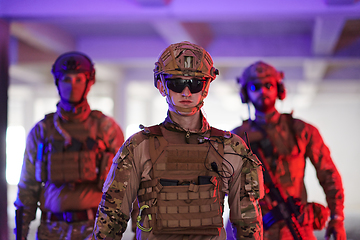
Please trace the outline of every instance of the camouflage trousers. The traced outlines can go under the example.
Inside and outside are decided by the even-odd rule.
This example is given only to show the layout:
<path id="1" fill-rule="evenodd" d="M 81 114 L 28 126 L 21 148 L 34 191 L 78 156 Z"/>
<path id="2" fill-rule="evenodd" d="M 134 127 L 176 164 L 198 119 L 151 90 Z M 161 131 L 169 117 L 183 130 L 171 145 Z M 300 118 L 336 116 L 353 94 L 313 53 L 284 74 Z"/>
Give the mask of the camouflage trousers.
<path id="1" fill-rule="evenodd" d="M 264 229 L 263 240 L 292 240 L 294 239 L 290 231 L 284 223 L 275 223 L 270 229 L 266 231 Z M 313 230 L 312 226 L 306 225 L 307 226 L 302 226 L 307 238 L 305 239 L 312 240 L 316 240 L 316 238 L 314 234 L 313 235 Z M 232 222 L 228 221 L 226 226 L 227 240 L 235 240 L 232 227 L 231 228 L 231 223 Z"/>
<path id="2" fill-rule="evenodd" d="M 37 240 L 86 240 L 91 239 L 92 234 L 94 226 L 94 220 L 89 220 L 91 221 L 86 221 L 70 223 L 65 222 L 61 221 L 52 221 L 48 223 L 42 221 L 38 228 L 37 235 Z"/>

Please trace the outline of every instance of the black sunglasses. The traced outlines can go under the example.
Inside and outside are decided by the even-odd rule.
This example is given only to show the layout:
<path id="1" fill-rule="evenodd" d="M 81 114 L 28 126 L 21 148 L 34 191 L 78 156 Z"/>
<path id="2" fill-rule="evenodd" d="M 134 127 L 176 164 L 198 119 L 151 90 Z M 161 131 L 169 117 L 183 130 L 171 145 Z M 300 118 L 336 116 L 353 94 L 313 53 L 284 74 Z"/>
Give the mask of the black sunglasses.
<path id="1" fill-rule="evenodd" d="M 188 79 L 174 78 L 172 79 L 166 79 L 166 84 L 168 88 L 169 89 L 177 93 L 180 93 L 185 89 L 186 85 L 189 89 L 191 93 L 197 93 L 203 90 L 204 87 L 206 82 L 206 79 Z"/>
<path id="2" fill-rule="evenodd" d="M 274 86 L 273 85 L 272 83 L 268 83 L 262 84 L 264 83 L 250 83 L 249 86 L 250 90 L 253 91 L 259 91 L 263 86 L 268 89 L 270 89 Z"/>

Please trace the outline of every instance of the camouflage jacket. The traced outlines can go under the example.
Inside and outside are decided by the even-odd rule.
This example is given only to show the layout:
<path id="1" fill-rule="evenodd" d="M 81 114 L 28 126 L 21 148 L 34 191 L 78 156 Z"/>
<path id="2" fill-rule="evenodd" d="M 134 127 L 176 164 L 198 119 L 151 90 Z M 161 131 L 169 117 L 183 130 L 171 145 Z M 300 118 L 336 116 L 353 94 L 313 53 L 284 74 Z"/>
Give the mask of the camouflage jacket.
<path id="1" fill-rule="evenodd" d="M 93 139 L 101 139 L 102 146 L 97 149 L 100 154 L 103 152 L 110 153 L 114 156 L 124 141 L 124 137 L 122 131 L 113 119 L 105 115 L 98 111 L 92 111 L 86 101 L 80 108 L 74 109 L 75 112 L 67 112 L 61 104 L 58 104 L 56 113 L 49 114 L 42 120 L 36 123 L 28 135 L 21 174 L 18 189 L 17 198 L 14 204 L 17 207 L 24 206 L 23 223 L 23 236 L 27 236 L 29 225 L 31 221 L 35 219 L 36 215 L 36 211 L 38 207 L 43 211 L 58 212 L 82 210 L 97 207 L 102 195 L 101 188 L 98 187 L 99 181 L 91 182 L 84 182 L 72 184 L 56 184 L 46 181 L 41 183 L 36 177 L 36 161 L 39 143 L 43 142 L 46 135 L 50 128 L 54 129 L 53 117 L 57 114 L 59 117 L 62 129 L 76 128 L 81 125 L 87 130 Z M 107 160 L 109 162 L 107 172 L 111 164 L 112 158 Z"/>
<path id="2" fill-rule="evenodd" d="M 292 118 L 291 114 L 281 114 L 276 111 L 266 116 L 256 116 L 255 121 L 244 121 L 243 125 L 231 131 L 245 139 L 244 132 L 247 132 L 251 147 L 257 147 L 262 152 L 278 184 L 280 184 L 285 195 L 300 199 L 304 205 L 307 201 L 307 194 L 304 183 L 304 176 L 306 160 L 309 159 L 315 168 L 319 182 L 325 192 L 328 205 L 332 215 L 336 215 L 344 217 L 343 211 L 344 207 L 344 192 L 341 177 L 330 155 L 330 151 L 324 142 L 317 128 L 301 120 Z M 265 204 L 261 204 L 264 215 L 268 210 Z M 270 154 L 265 154 L 269 149 L 266 145 L 270 146 Z"/>
<path id="3" fill-rule="evenodd" d="M 132 204 L 136 197 L 141 182 L 151 180 L 151 175 L 152 163 L 150 159 L 149 146 L 149 136 L 145 131 L 141 131 L 128 138 L 115 157 L 107 179 L 104 185 L 103 191 L 104 193 L 98 209 L 98 215 L 95 224 L 93 239 L 121 239 L 122 235 L 126 228 L 132 208 Z M 256 156 L 250 153 L 242 139 L 228 132 L 228 137 L 224 142 L 224 155 L 225 159 L 222 164 L 223 170 L 233 173 L 232 178 L 223 178 L 223 183 L 222 192 L 228 194 L 228 200 L 230 208 L 230 218 L 234 227 L 237 231 L 238 239 L 262 239 L 262 217 L 258 203 L 259 193 L 259 188 L 263 190 L 262 171 L 252 172 L 253 175 L 248 174 L 252 168 L 259 169 L 260 163 Z M 187 132 L 178 125 L 172 121 L 169 115 L 161 125 L 162 131 L 176 132 L 181 138 L 185 145 L 185 134 L 190 134 L 189 144 L 198 144 L 198 136 L 210 137 L 210 126 L 202 115 L 202 129 L 198 132 Z M 183 239 L 184 235 L 177 235 L 155 234 L 137 229 L 137 239 Z M 188 239 L 226 239 L 225 229 L 221 228 L 219 236 L 190 235 Z M 257 187 L 256 194 L 250 194 L 245 188 L 250 185 Z"/>

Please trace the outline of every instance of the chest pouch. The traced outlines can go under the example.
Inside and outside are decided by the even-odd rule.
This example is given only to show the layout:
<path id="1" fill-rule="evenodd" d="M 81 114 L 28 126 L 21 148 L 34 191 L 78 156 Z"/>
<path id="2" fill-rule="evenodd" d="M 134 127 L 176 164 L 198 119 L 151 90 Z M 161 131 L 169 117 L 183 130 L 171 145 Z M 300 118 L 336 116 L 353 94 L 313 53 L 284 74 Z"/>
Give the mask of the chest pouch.
<path id="1" fill-rule="evenodd" d="M 60 152 L 52 153 L 48 155 L 48 162 L 47 166 L 48 180 L 51 182 L 59 184 L 65 183 L 76 182 L 80 182 L 97 181 L 97 173 L 98 169 L 96 165 L 97 154 L 93 151 L 80 151 L 78 152 Z"/>
<path id="2" fill-rule="evenodd" d="M 99 144 L 102 140 L 95 138 L 102 114 L 96 111 L 92 111 L 90 117 L 83 123 L 62 123 L 56 113 L 49 114 L 45 116 L 44 121 L 46 131 L 44 131 L 41 142 L 39 142 L 35 164 L 35 174 L 37 181 L 42 182 L 49 181 L 56 184 L 88 182 L 94 182 L 98 181 L 99 188 L 101 189 L 107 173 L 110 169 L 111 161 L 114 155 L 105 151 L 98 146 L 103 144 Z M 67 138 L 71 138 L 71 144 L 65 144 Z"/>
<path id="3" fill-rule="evenodd" d="M 142 182 L 138 194 L 138 199 L 141 207 L 143 206 L 142 216 L 144 217 L 141 227 L 145 230 L 150 229 L 155 234 L 165 234 L 208 235 L 219 235 L 220 230 L 223 226 L 223 221 L 222 216 L 224 195 L 221 191 L 222 181 L 215 172 L 211 170 L 211 163 L 215 162 L 221 172 L 222 168 L 222 159 L 208 143 L 201 144 L 166 144 L 163 137 L 159 137 L 160 146 L 154 151 L 150 150 L 151 159 L 153 163 L 152 174 L 152 180 Z M 154 138 L 150 142 L 150 148 L 155 149 Z"/>

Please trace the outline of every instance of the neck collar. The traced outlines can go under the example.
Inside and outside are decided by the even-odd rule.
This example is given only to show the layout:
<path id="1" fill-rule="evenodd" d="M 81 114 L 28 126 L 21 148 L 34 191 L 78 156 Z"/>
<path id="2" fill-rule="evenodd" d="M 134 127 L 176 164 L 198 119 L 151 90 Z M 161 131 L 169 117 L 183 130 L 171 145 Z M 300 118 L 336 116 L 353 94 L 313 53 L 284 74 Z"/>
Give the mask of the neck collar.
<path id="1" fill-rule="evenodd" d="M 255 114 L 255 118 L 254 122 L 257 124 L 261 125 L 272 124 L 277 124 L 279 120 L 280 116 L 280 113 L 276 110 L 272 111 L 274 112 L 266 113 L 256 112 Z"/>
<path id="2" fill-rule="evenodd" d="M 191 131 L 187 129 L 185 129 L 178 123 L 174 121 L 173 120 L 170 115 L 169 111 L 168 110 L 167 116 L 163 123 L 164 127 L 169 130 L 181 132 L 201 133 L 203 133 L 209 130 L 210 128 L 210 126 L 206 119 L 203 115 L 201 111 L 200 110 L 201 125 L 200 130 L 196 131 Z"/>
<path id="3" fill-rule="evenodd" d="M 80 122 L 84 121 L 89 115 L 91 111 L 90 107 L 86 99 L 80 103 L 75 105 L 71 104 L 61 101 L 57 104 L 57 114 L 63 119 L 67 121 L 71 121 Z"/>

